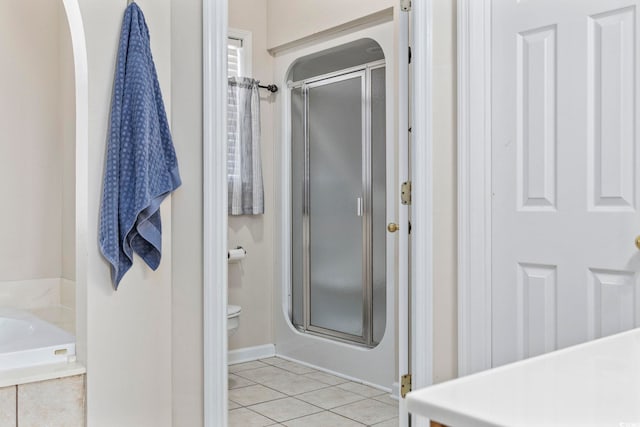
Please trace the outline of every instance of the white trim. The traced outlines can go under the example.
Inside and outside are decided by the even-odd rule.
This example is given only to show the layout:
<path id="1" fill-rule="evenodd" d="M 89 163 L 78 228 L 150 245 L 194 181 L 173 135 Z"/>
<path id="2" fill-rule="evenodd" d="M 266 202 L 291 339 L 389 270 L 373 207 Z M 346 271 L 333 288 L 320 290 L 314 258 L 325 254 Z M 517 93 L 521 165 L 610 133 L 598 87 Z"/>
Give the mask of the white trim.
<path id="1" fill-rule="evenodd" d="M 203 216 L 203 293 L 204 367 L 204 427 L 227 426 L 227 254 L 227 221 L 226 154 L 227 54 L 227 0 L 203 0 Z"/>
<path id="2" fill-rule="evenodd" d="M 86 299 L 88 255 L 88 222 L 89 218 L 88 211 L 89 188 L 88 153 L 89 115 L 88 62 L 86 40 L 80 7 L 77 0 L 63 0 L 66 17 L 69 28 L 73 50 L 75 90 L 75 173 L 76 177 L 75 200 L 75 238 L 76 250 L 75 261 L 76 269 L 75 276 L 77 281 L 83 285 L 76 287 L 75 305 L 76 317 L 76 352 L 78 361 L 86 364 L 87 354 L 87 337 L 86 324 L 87 312 Z"/>
<path id="3" fill-rule="evenodd" d="M 459 376 L 491 368 L 491 144 L 491 30 L 490 26 L 491 18 L 490 0 L 458 0 L 458 214 L 458 364 Z"/>
<path id="4" fill-rule="evenodd" d="M 387 8 L 361 17 L 345 23 L 312 34 L 268 49 L 268 52 L 273 56 L 285 54 L 295 50 L 306 48 L 312 45 L 328 41 L 343 34 L 352 33 L 387 22 L 393 21 L 394 13 L 394 7 Z"/>
<path id="5" fill-rule="evenodd" d="M 228 364 L 231 365 L 275 356 L 275 347 L 272 343 L 258 346 L 248 347 L 228 351 Z"/>
<path id="6" fill-rule="evenodd" d="M 410 310 L 409 283 L 411 274 L 409 260 L 410 241 L 408 232 L 409 226 L 409 206 L 400 204 L 398 198 L 395 202 L 397 209 L 397 222 L 399 226 L 397 244 L 398 256 L 398 307 L 396 312 L 398 326 L 397 349 L 398 369 L 396 380 L 400 384 L 403 375 L 410 373 L 411 366 L 410 341 L 410 323 L 412 318 Z M 397 175 L 397 186 L 410 179 L 409 174 L 409 134 L 408 130 L 410 126 L 409 105 L 411 101 L 409 76 L 409 61 L 408 54 L 410 33 L 409 26 L 410 13 L 404 12 L 399 12 L 398 27 L 398 50 L 397 54 L 398 62 L 398 87 L 397 112 L 398 116 L 397 137 L 398 142 Z M 399 427 L 409 427 L 410 421 L 405 399 L 399 399 Z"/>
<path id="7" fill-rule="evenodd" d="M 412 205 L 411 264 L 411 355 L 412 389 L 414 390 L 431 385 L 433 381 L 433 181 L 432 86 L 433 73 L 432 60 L 432 21 L 433 17 L 432 2 L 415 2 L 411 11 L 412 19 L 413 38 L 412 42 L 414 54 L 412 59 L 411 102 L 411 156 Z M 414 417 L 411 425 L 416 427 L 429 425 L 426 419 Z"/>
<path id="8" fill-rule="evenodd" d="M 348 380 L 352 382 L 359 383 L 389 393 L 392 397 L 397 399 L 399 394 L 393 395 L 394 385 L 398 383 L 393 383 L 391 387 L 386 387 L 354 377 L 326 368 L 291 357 L 277 354 L 276 357 L 301 365 L 341 378 Z"/>
<path id="9" fill-rule="evenodd" d="M 252 59 L 253 55 L 252 40 L 252 33 L 251 31 L 232 28 L 228 28 L 228 37 L 239 39 L 243 42 L 242 46 L 243 66 L 241 70 L 245 75 L 243 77 L 252 77 L 253 75 Z"/>

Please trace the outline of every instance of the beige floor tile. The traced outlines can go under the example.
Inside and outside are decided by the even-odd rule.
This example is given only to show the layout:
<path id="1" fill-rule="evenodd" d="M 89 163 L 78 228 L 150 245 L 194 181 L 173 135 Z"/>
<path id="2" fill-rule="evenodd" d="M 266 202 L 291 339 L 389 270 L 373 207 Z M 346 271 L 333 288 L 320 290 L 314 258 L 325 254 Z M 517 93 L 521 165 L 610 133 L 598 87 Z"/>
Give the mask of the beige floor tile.
<path id="1" fill-rule="evenodd" d="M 297 394 L 296 398 L 320 407 L 324 409 L 330 409 L 365 399 L 363 396 L 335 387 L 330 387 L 298 395 Z"/>
<path id="2" fill-rule="evenodd" d="M 275 382 L 290 381 L 297 377 L 297 375 L 273 366 L 266 366 L 264 367 L 256 369 L 241 371 L 236 374 L 257 383 L 265 384 Z"/>
<path id="3" fill-rule="evenodd" d="M 312 391 L 328 387 L 328 385 L 299 375 L 289 374 L 293 377 L 285 377 L 275 378 L 271 380 L 265 381 L 262 384 L 288 395 L 293 396 Z"/>
<path id="4" fill-rule="evenodd" d="M 335 385 L 344 383 L 349 382 L 349 380 L 333 375 L 322 372 L 316 371 L 317 372 L 308 373 L 303 376 L 313 379 L 324 383 L 330 385 Z"/>
<path id="5" fill-rule="evenodd" d="M 302 401 L 289 397 L 287 398 L 281 399 L 250 406 L 250 409 L 269 418 L 281 423 L 285 421 L 301 417 L 323 411 L 319 408 Z"/>
<path id="6" fill-rule="evenodd" d="M 360 427 L 364 425 L 357 422 L 327 411 L 326 411 L 285 422 L 284 426 L 291 427 Z"/>
<path id="7" fill-rule="evenodd" d="M 277 365 L 280 368 L 296 374 L 306 374 L 316 372 L 316 370 L 306 366 L 294 362 L 286 361 Z"/>
<path id="8" fill-rule="evenodd" d="M 309 368 L 300 364 L 276 357 L 229 366 L 229 427 L 240 426 L 244 427 L 285 425 L 291 427 L 352 427 L 366 425 L 384 427 L 396 427 L 398 423 L 398 402 L 384 391 Z"/>
<path id="9" fill-rule="evenodd" d="M 395 399 L 388 394 L 384 394 L 382 395 L 373 397 L 373 399 L 392 406 L 398 407 L 399 400 Z"/>
<path id="10" fill-rule="evenodd" d="M 341 384 L 337 386 L 343 389 L 361 395 L 365 397 L 372 397 L 381 395 L 386 393 L 386 392 L 363 384 L 352 382 Z"/>
<path id="11" fill-rule="evenodd" d="M 228 389 L 231 390 L 243 387 L 245 387 L 256 384 L 254 382 L 247 379 L 234 374 L 229 374 L 228 377 Z"/>
<path id="12" fill-rule="evenodd" d="M 367 399 L 332 409 L 332 411 L 345 417 L 349 418 L 367 425 L 371 425 L 394 418 L 398 415 L 397 408 L 372 399 Z"/>
<path id="13" fill-rule="evenodd" d="M 247 362 L 231 365 L 230 364 L 228 368 L 230 373 L 235 373 L 247 370 L 261 368 L 265 367 L 267 365 L 259 361 L 250 361 L 252 362 Z"/>
<path id="14" fill-rule="evenodd" d="M 270 419 L 245 408 L 240 408 L 229 411 L 228 427 L 261 427 L 273 425 L 274 421 Z"/>
<path id="15" fill-rule="evenodd" d="M 399 422 L 398 418 L 393 418 L 393 419 L 385 421 L 381 423 L 375 424 L 374 427 L 397 427 L 399 426 Z"/>
<path id="16" fill-rule="evenodd" d="M 286 395 L 261 385 L 257 384 L 229 391 L 229 398 L 243 406 L 248 406 L 277 399 L 286 397 Z"/>
<path id="17" fill-rule="evenodd" d="M 277 366 L 283 363 L 287 363 L 290 362 L 286 360 L 278 357 L 270 357 L 272 358 L 260 359 L 260 362 L 262 362 L 270 365 Z"/>

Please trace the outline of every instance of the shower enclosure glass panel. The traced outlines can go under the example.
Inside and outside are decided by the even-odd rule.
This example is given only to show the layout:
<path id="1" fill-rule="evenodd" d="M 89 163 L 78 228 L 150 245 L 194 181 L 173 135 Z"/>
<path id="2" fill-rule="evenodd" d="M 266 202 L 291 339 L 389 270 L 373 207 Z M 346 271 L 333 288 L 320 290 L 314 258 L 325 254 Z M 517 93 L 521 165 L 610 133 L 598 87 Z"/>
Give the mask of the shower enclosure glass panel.
<path id="1" fill-rule="evenodd" d="M 363 302 L 365 297 L 363 287 L 363 224 L 362 219 L 364 206 L 362 186 L 363 182 L 363 99 L 364 73 L 358 73 L 318 82 L 308 87 L 308 175 L 309 224 L 310 328 L 319 327 L 363 338 Z"/>
<path id="2" fill-rule="evenodd" d="M 304 243 L 303 213 L 306 212 L 306 203 L 304 198 L 305 190 L 305 141 L 306 129 L 305 108 L 302 87 L 291 89 L 291 124 L 292 140 L 297 142 L 292 145 L 292 212 L 297 213 L 292 216 L 292 281 L 293 285 L 291 313 L 292 323 L 297 326 L 304 325 L 304 299 L 303 295 L 304 271 L 304 262 L 303 253 L 306 249 Z"/>
<path id="3" fill-rule="evenodd" d="M 380 61 L 346 71 L 313 78 L 298 83 L 291 89 L 292 189 L 291 321 L 301 331 L 330 336 L 374 347 L 383 337 L 386 321 L 386 157 L 385 71 L 384 63 Z"/>
<path id="4" fill-rule="evenodd" d="M 386 231 L 386 106 L 385 83 L 386 75 L 384 66 L 371 69 L 371 157 L 372 161 L 371 174 L 371 187 L 372 207 L 371 211 L 372 235 L 372 302 L 373 306 L 372 325 L 372 338 L 374 343 L 379 343 L 384 335 L 386 323 L 386 240 L 387 236 Z"/>

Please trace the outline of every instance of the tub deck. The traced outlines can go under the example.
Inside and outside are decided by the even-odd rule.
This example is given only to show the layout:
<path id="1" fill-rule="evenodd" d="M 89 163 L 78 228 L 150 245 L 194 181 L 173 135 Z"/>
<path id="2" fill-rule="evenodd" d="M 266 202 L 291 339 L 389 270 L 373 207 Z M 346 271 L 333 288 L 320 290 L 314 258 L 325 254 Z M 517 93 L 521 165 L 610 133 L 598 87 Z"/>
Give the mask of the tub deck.
<path id="1" fill-rule="evenodd" d="M 8 308 L 0 308 L 0 372 L 11 370 L 36 366 L 64 363 L 75 360 L 75 337 L 71 334 L 50 323 L 45 321 L 26 311 Z"/>

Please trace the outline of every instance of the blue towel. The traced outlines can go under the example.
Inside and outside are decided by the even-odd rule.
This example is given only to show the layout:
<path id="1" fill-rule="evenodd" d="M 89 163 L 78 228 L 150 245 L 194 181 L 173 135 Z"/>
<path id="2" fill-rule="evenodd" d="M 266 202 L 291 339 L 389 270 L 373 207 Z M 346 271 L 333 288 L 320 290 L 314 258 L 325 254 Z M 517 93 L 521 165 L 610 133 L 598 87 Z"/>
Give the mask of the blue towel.
<path id="1" fill-rule="evenodd" d="M 154 270 L 158 267 L 161 259 L 161 223 L 159 206 L 164 198 L 181 184 L 176 157 L 150 47 L 149 31 L 142 12 L 136 4 L 132 3 L 127 7 L 123 21 L 116 65 L 107 149 L 100 222 L 100 250 L 111 265 L 112 280 L 115 290 L 126 272 L 131 268 L 134 251 Z"/>

